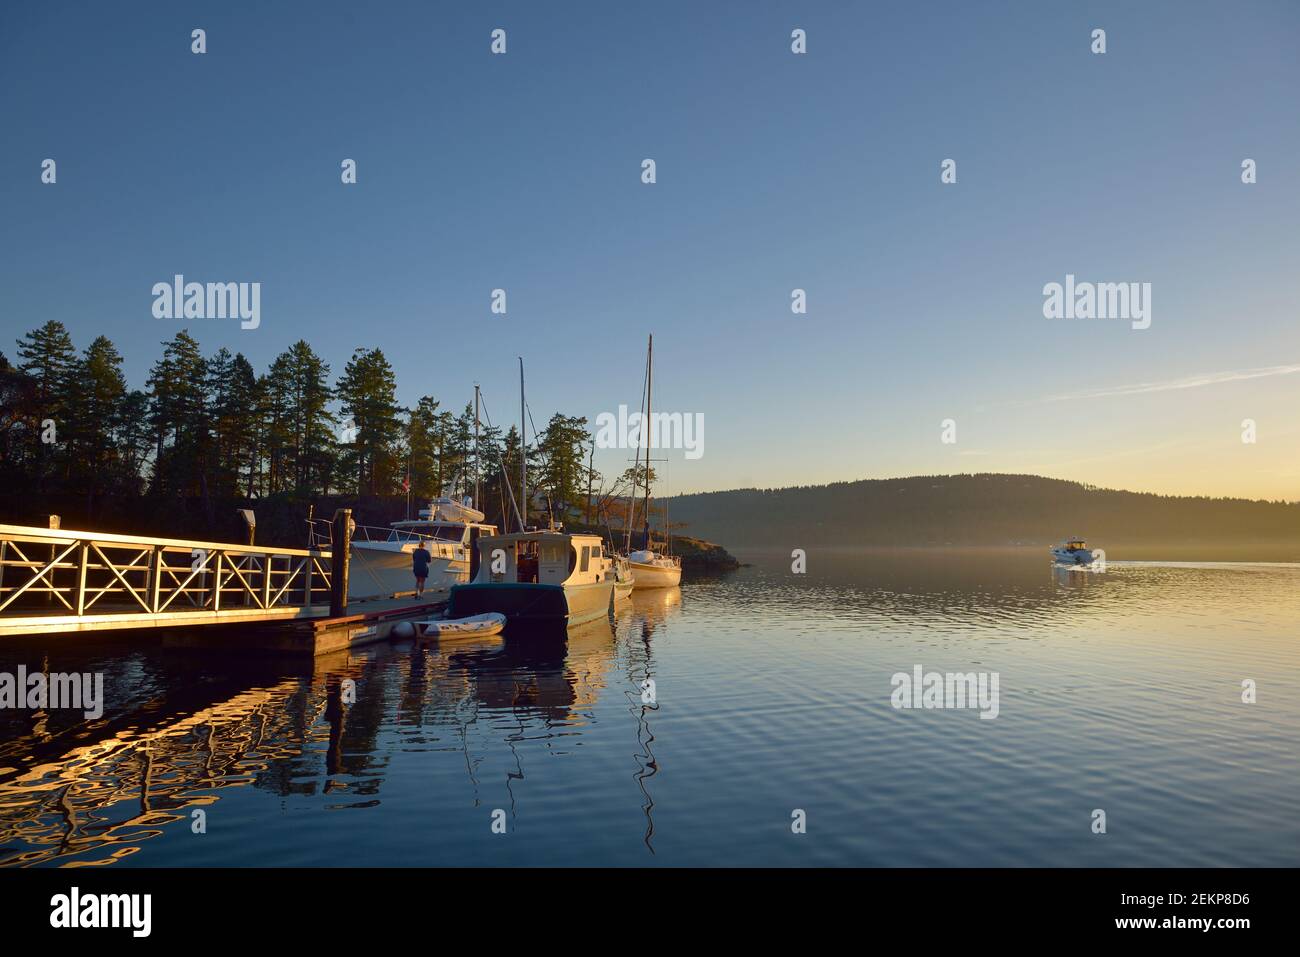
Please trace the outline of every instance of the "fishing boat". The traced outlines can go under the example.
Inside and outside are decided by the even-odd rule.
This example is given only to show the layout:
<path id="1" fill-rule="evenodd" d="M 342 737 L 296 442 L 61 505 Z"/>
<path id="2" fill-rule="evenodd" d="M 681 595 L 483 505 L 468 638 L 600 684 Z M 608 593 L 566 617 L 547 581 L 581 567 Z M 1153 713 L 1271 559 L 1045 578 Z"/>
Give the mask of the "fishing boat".
<path id="1" fill-rule="evenodd" d="M 547 529 L 478 538 L 479 560 L 477 576 L 469 583 L 452 585 L 447 613 L 449 619 L 494 612 L 505 615 L 509 623 L 574 625 L 607 615 L 612 604 L 615 579 L 612 563 L 599 536 Z"/>
<path id="2" fill-rule="evenodd" d="M 1062 565 L 1073 566 L 1092 565 L 1095 560 L 1095 555 L 1082 538 L 1069 538 L 1051 548 L 1054 563 Z"/>
<path id="3" fill-rule="evenodd" d="M 348 598 L 360 598 L 412 590 L 414 586 L 412 554 L 423 541 L 431 556 L 426 587 L 435 591 L 469 579 L 473 543 L 480 536 L 497 534 L 497 526 L 484 523 L 485 514 L 474 508 L 471 499 L 442 496 L 431 501 L 428 507 L 418 511 L 419 518 L 394 522 L 388 527 L 357 525 L 353 531 Z"/>

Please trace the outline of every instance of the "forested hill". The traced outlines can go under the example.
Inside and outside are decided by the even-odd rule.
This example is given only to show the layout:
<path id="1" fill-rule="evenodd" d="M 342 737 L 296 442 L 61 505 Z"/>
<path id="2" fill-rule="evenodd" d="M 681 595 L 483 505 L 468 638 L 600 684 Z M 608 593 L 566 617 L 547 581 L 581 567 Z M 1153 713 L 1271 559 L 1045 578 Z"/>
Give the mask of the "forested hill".
<path id="1" fill-rule="evenodd" d="M 672 525 L 684 524 L 683 532 L 735 546 L 861 545 L 1045 545 L 1075 534 L 1110 549 L 1117 545 L 1259 545 L 1300 547 L 1300 504 L 1197 497 L 1177 497 L 1095 488 L 1078 483 L 1029 475 L 965 474 L 871 480 L 769 490 L 747 489 L 672 497 L 667 501 Z"/>

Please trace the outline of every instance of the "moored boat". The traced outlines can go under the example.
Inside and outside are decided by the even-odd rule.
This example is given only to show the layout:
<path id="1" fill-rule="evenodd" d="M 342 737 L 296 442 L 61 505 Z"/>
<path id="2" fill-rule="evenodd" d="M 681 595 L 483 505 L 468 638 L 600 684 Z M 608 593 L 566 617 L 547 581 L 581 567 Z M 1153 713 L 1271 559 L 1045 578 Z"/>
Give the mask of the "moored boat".
<path id="1" fill-rule="evenodd" d="M 680 557 L 659 553 L 652 550 L 633 551 L 627 558 L 629 569 L 632 575 L 634 588 L 641 589 L 674 587 L 680 584 L 682 570 Z"/>
<path id="2" fill-rule="evenodd" d="M 650 522 L 651 510 L 651 484 L 653 473 L 650 460 L 650 446 L 647 438 L 644 468 L 642 472 L 639 444 L 633 471 L 634 481 L 639 471 L 644 478 L 644 549 L 632 552 L 632 528 L 635 523 L 635 480 L 630 503 L 631 519 L 627 522 L 626 559 L 631 576 L 633 589 L 645 589 L 675 587 L 681 583 L 681 559 L 671 554 L 671 537 L 666 508 L 664 514 L 664 530 L 667 537 L 665 553 L 654 551 Z M 644 407 L 645 421 L 652 421 L 653 371 L 653 335 L 648 339 L 644 393 Z"/>
<path id="3" fill-rule="evenodd" d="M 479 566 L 475 580 L 451 587 L 447 617 L 454 618 L 494 612 L 505 615 L 510 623 L 574 625 L 609 614 L 616 577 L 599 536 L 550 530 L 538 530 L 478 538 Z"/>
<path id="4" fill-rule="evenodd" d="M 456 583 L 468 581 L 474 541 L 481 536 L 497 534 L 496 526 L 484 523 L 484 513 L 472 507 L 469 499 L 459 500 L 445 496 L 432 500 L 428 508 L 419 510 L 419 519 L 394 522 L 387 528 L 357 525 L 353 533 L 348 595 L 352 599 L 410 591 L 415 587 L 412 554 L 423 541 L 431 556 L 426 589 L 438 591 Z"/>
<path id="5" fill-rule="evenodd" d="M 634 582 L 628 559 L 623 556 L 611 553 L 610 557 L 614 579 L 614 600 L 618 601 L 630 597 L 634 587 Z"/>
<path id="6" fill-rule="evenodd" d="M 469 638 L 496 635 L 504 629 L 508 619 L 502 614 L 488 612 L 463 618 L 434 619 L 416 623 L 419 634 L 423 637 L 446 639 L 451 638 Z"/>

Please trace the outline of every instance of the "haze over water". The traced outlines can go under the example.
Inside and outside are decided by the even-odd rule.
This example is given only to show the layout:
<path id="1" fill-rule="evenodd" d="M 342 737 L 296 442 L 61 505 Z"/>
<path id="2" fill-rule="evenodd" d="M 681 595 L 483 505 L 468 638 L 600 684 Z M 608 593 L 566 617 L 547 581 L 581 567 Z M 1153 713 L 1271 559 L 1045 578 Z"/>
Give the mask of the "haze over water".
<path id="1" fill-rule="evenodd" d="M 75 637 L 0 645 L 0 666 L 106 672 L 107 711 L 87 727 L 66 713 L 0 712 L 0 862 L 87 865 L 403 865 L 458 864 L 1295 866 L 1300 860 L 1300 819 L 1294 814 L 1300 731 L 1300 565 L 1111 563 L 1105 574 L 1053 573 L 1042 551 L 866 551 L 811 550 L 806 575 L 792 575 L 786 552 L 746 554 L 752 567 L 668 592 L 639 592 L 613 623 L 575 630 L 566 642 L 394 643 L 308 664 L 213 660 L 213 655 L 160 648 L 155 637 Z M 977 710 L 900 711 L 890 706 L 891 676 L 920 664 L 926 671 L 999 672 L 999 717 L 982 721 Z M 1241 681 L 1258 683 L 1258 703 L 1241 703 Z M 792 810 L 807 812 L 807 834 L 791 833 Z M 345 678 L 356 680 L 356 704 L 339 703 Z M 1107 834 L 1090 831 L 1095 808 L 1107 811 Z M 657 705 L 642 705 L 642 681 L 654 679 Z M 206 810 L 207 834 L 190 831 L 195 808 Z M 492 810 L 504 810 L 507 834 L 492 834 Z"/>

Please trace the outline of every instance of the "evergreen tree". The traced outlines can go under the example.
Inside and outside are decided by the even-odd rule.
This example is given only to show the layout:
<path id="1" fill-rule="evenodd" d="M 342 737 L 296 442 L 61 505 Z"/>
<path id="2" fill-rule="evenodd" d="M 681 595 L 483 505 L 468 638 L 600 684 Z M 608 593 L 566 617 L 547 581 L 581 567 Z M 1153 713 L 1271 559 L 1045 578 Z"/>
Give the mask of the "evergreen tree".
<path id="1" fill-rule="evenodd" d="M 29 457 L 33 445 L 32 430 L 39 420 L 35 381 L 29 376 L 12 366 L 4 354 L 0 352 L 0 476 L 4 477 L 6 485 L 13 487 L 32 478 Z"/>
<path id="2" fill-rule="evenodd" d="M 212 431 L 213 469 L 211 484 L 214 490 L 226 497 L 252 496 L 251 484 L 255 447 L 259 434 L 256 376 L 250 362 L 241 354 L 231 355 L 228 349 L 222 348 L 208 362 L 208 404 Z"/>
<path id="3" fill-rule="evenodd" d="M 520 443 L 518 430 L 512 425 L 500 440 L 494 436 L 488 454 L 492 459 L 484 473 L 486 479 L 483 492 L 484 504 L 483 511 L 494 516 L 493 521 L 503 530 L 517 529 L 516 509 L 521 508 L 519 483 Z"/>
<path id="4" fill-rule="evenodd" d="M 153 486 L 155 491 L 188 494 L 200 492 L 206 496 L 207 486 L 206 472 L 208 445 L 206 364 L 200 352 L 198 343 L 183 329 L 171 341 L 163 343 L 163 356 L 152 368 L 148 381 L 150 400 L 149 419 L 154 431 L 155 453 L 153 467 Z"/>
<path id="5" fill-rule="evenodd" d="M 275 381 L 274 401 L 285 404 L 274 417 L 281 455 L 277 463 L 278 486 L 306 495 L 329 486 L 333 472 L 335 419 L 326 408 L 333 395 L 328 382 L 330 367 L 318 357 L 306 341 L 300 340 L 275 359 L 271 369 L 271 378 Z"/>
<path id="6" fill-rule="evenodd" d="M 393 370 L 381 350 L 358 348 L 348 362 L 337 386 L 343 419 L 340 429 L 340 449 L 343 471 L 350 475 L 359 494 L 373 495 L 393 493 L 399 481 L 397 445 L 402 432 Z"/>
<path id="7" fill-rule="evenodd" d="M 36 400 L 46 407 L 50 417 L 56 418 L 73 380 L 77 364 L 75 349 L 70 336 L 61 322 L 50 320 L 40 327 L 25 334 L 18 342 L 19 369 L 33 379 L 36 387 Z"/>
<path id="8" fill-rule="evenodd" d="M 441 458 L 442 489 L 455 496 L 462 496 L 472 492 L 474 476 L 474 412 L 472 403 L 467 405 L 459 417 L 447 416 L 445 438 Z"/>
<path id="9" fill-rule="evenodd" d="M 439 403 L 430 396 L 423 396 L 409 413 L 406 427 L 405 442 L 413 498 L 419 501 L 430 499 L 440 494 L 440 475 L 439 468 L 445 428 L 445 413 L 439 412 Z"/>
<path id="10" fill-rule="evenodd" d="M 43 486 L 50 477 L 62 473 L 66 479 L 72 458 L 65 440 L 71 426 L 71 410 L 67 407 L 77 371 L 77 358 L 71 338 L 61 322 L 50 320 L 18 340 L 18 369 L 28 377 L 31 383 L 31 403 L 26 411 L 20 437 L 24 447 L 22 457 L 27 461 L 38 486 Z M 47 434 L 56 438 L 52 444 L 42 440 Z M 47 432 L 47 422 L 53 425 L 53 433 Z"/>
<path id="11" fill-rule="evenodd" d="M 115 438 L 121 423 L 127 391 L 126 380 L 121 371 L 122 357 L 112 342 L 104 336 L 99 336 L 87 347 L 74 372 L 76 382 L 69 392 L 67 404 L 70 411 L 68 435 L 69 446 L 76 463 L 73 476 L 85 489 L 88 501 L 92 501 L 104 484 L 112 482 L 118 475 L 118 451 Z"/>
<path id="12" fill-rule="evenodd" d="M 285 490 L 292 485 L 288 477 L 292 466 L 294 438 L 293 434 L 290 378 L 287 358 L 283 354 L 274 360 L 267 374 L 259 378 L 259 411 L 262 419 L 261 444 L 264 490 L 266 494 L 275 494 Z"/>
<path id="13" fill-rule="evenodd" d="M 569 520 L 571 512 L 585 500 L 587 480 L 586 452 L 589 439 L 586 417 L 571 417 L 556 413 L 551 419 L 538 441 L 541 469 L 536 483 L 547 490 L 552 499 L 552 507 L 558 520 Z"/>
<path id="14" fill-rule="evenodd" d="M 116 473 L 114 479 L 114 487 L 124 495 L 139 495 L 143 490 L 143 475 L 153 442 L 153 430 L 149 420 L 150 399 L 143 390 L 131 390 L 122 397 L 119 418 L 115 423 L 113 440 L 116 451 Z"/>

